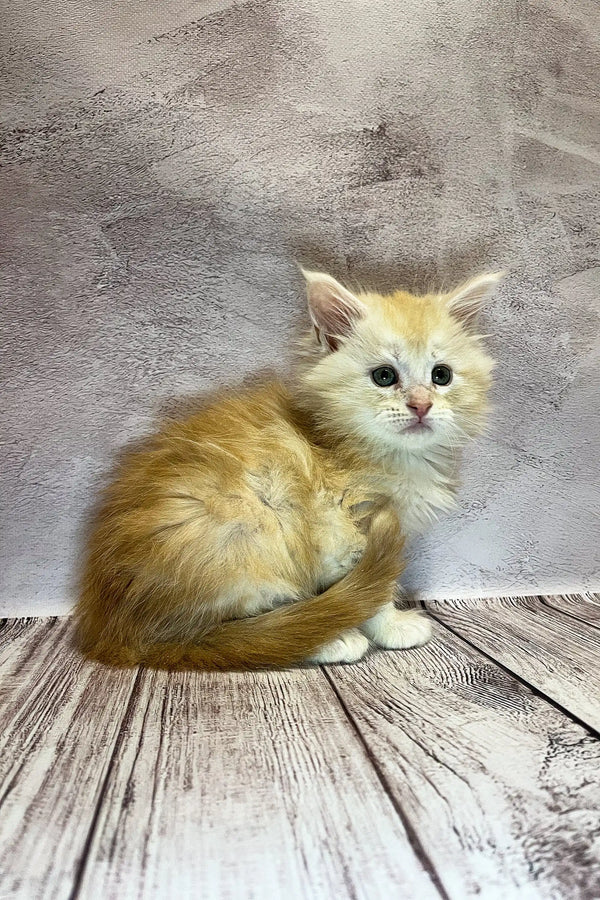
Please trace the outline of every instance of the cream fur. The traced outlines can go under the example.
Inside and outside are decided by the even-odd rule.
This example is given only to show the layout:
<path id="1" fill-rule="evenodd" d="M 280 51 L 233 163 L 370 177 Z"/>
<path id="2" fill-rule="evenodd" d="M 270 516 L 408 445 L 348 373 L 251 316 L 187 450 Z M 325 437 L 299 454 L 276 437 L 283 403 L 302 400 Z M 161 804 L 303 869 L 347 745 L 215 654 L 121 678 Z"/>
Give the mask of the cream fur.
<path id="1" fill-rule="evenodd" d="M 485 351 L 482 339 L 472 328 L 475 323 L 475 304 L 479 308 L 499 280 L 499 274 L 474 279 L 450 295 L 415 297 L 400 291 L 388 296 L 360 294 L 364 315 L 354 321 L 351 333 L 340 339 L 340 346 L 333 354 L 313 332 L 300 345 L 298 391 L 305 408 L 312 410 L 317 427 L 327 433 L 349 441 L 371 459 L 381 476 L 386 492 L 396 504 L 405 533 L 410 536 L 424 531 L 438 516 L 454 507 L 461 448 L 483 428 L 493 362 Z M 433 431 L 420 434 L 401 434 L 401 430 L 413 417 L 405 403 L 417 388 L 427 393 L 433 405 L 428 417 Z M 391 390 L 377 387 L 367 376 L 370 368 L 388 363 L 399 369 L 402 385 Z M 433 363 L 449 363 L 455 375 L 449 387 L 435 387 L 430 383 Z M 319 273 L 305 273 L 309 286 L 319 282 Z M 467 311 L 468 322 L 457 313 Z"/>
<path id="2" fill-rule="evenodd" d="M 497 281 L 497 276 L 482 276 L 449 295 L 353 294 L 327 275 L 306 271 L 312 329 L 300 340 L 293 375 L 286 383 L 274 381 L 240 392 L 223 392 L 196 415 L 163 428 L 144 449 L 127 457 L 106 494 L 91 538 L 77 614 L 81 644 L 88 655 L 118 665 L 249 667 L 290 664 L 305 658 L 322 662 L 355 662 L 368 648 L 367 638 L 382 647 L 403 648 L 424 643 L 431 631 L 426 618 L 393 607 L 401 539 L 419 533 L 454 504 L 461 447 L 483 428 L 492 364 L 476 331 L 477 311 Z M 382 388 L 370 377 L 374 367 L 394 366 L 399 383 Z M 432 384 L 432 367 L 441 363 L 452 368 L 452 381 L 447 386 Z M 429 427 L 416 430 L 416 410 L 427 410 L 422 422 Z"/>

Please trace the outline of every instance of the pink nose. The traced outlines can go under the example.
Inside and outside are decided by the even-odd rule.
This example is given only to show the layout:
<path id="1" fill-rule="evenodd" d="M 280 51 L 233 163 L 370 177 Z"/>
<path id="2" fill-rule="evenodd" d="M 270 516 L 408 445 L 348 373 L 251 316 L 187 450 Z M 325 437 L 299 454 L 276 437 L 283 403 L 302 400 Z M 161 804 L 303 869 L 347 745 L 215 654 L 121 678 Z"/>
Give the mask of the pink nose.
<path id="1" fill-rule="evenodd" d="M 414 401 L 406 404 L 408 408 L 414 411 L 420 421 L 426 416 L 428 412 L 432 405 L 432 402 L 429 401 L 425 402 L 420 402 Z"/>

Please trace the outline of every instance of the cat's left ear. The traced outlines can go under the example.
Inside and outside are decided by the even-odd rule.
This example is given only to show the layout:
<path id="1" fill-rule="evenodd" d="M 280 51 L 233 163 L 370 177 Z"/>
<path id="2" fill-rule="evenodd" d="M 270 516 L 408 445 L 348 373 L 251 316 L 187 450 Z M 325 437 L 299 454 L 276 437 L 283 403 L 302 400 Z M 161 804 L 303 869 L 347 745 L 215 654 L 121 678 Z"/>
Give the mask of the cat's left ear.
<path id="1" fill-rule="evenodd" d="M 356 321 L 364 316 L 368 310 L 362 301 L 333 278 L 325 273 L 301 269 L 307 284 L 308 303 L 310 315 L 317 332 L 320 342 L 323 338 L 330 350 L 338 349 L 339 339 L 348 335 L 352 330 Z"/>
<path id="2" fill-rule="evenodd" d="M 492 273 L 474 277 L 445 297 L 446 303 L 451 313 L 467 327 L 472 327 L 476 325 L 480 312 L 487 301 L 503 278 L 505 273 L 501 272 Z"/>

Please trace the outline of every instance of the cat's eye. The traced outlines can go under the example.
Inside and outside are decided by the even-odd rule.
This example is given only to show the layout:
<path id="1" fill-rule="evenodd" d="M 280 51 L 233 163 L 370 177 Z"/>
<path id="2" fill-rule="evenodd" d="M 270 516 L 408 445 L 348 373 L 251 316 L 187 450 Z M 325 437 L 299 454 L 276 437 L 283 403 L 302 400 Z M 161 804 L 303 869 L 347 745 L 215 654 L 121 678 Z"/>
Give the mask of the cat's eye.
<path id="1" fill-rule="evenodd" d="M 375 369 L 371 372 L 371 377 L 375 384 L 382 387 L 387 387 L 396 384 L 399 379 L 398 374 L 394 368 L 390 366 L 382 366 Z"/>
<path id="2" fill-rule="evenodd" d="M 442 386 L 448 385 L 452 380 L 452 371 L 447 365 L 435 365 L 432 370 L 432 382 L 437 385 Z"/>

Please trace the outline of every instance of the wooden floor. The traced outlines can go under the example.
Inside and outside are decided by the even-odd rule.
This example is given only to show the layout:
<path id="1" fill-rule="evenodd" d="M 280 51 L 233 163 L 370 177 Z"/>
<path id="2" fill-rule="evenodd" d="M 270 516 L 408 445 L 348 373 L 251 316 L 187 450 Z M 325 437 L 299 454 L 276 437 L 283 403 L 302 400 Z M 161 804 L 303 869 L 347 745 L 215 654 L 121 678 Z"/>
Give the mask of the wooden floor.
<path id="1" fill-rule="evenodd" d="M 493 898 L 600 899 L 600 596 L 588 595 L 428 603 L 436 624 L 436 639 L 420 650 L 376 653 L 362 664 L 259 674 L 121 672 L 83 662 L 71 648 L 69 619 L 5 620 L 0 631 L 0 898 L 188 899 L 339 898 Z"/>

